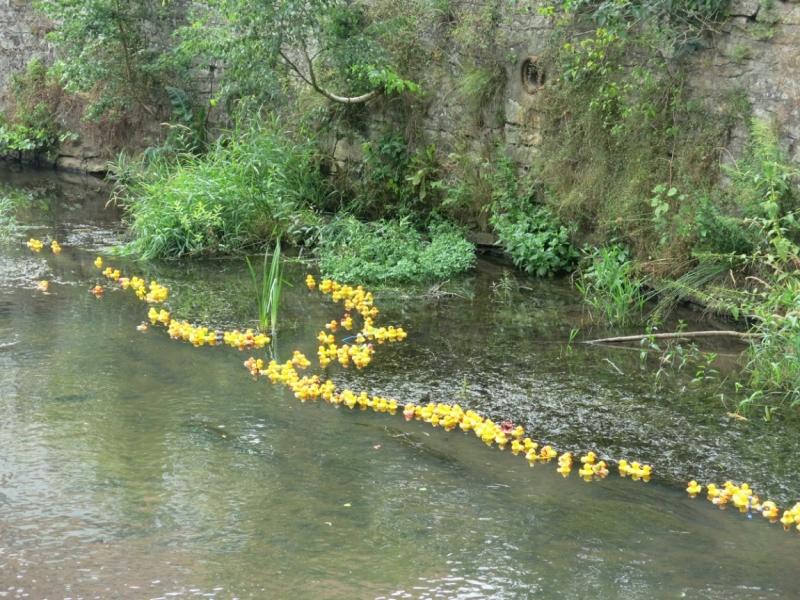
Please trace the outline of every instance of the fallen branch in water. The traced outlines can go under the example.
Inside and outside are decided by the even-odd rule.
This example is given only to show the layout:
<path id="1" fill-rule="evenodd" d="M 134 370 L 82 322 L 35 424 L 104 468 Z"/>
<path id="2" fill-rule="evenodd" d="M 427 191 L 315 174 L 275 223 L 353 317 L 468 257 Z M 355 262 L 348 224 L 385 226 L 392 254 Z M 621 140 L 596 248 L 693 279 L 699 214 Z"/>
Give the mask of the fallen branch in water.
<path id="1" fill-rule="evenodd" d="M 763 334 L 746 332 L 728 331 L 725 330 L 721 331 L 713 330 L 715 331 L 702 331 L 652 334 L 645 334 L 626 336 L 613 337 L 586 341 L 585 343 L 592 344 L 638 341 L 645 339 L 673 339 L 703 337 L 734 337 L 745 340 L 759 338 L 763 337 Z"/>

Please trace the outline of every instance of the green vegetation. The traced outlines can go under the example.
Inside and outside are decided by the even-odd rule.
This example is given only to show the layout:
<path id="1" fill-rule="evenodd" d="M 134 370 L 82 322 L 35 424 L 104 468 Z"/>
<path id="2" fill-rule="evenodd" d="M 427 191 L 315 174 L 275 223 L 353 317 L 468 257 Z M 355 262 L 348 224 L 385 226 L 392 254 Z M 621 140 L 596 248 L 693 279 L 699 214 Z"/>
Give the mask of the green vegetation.
<path id="1" fill-rule="evenodd" d="M 140 162 L 130 164 L 120 175 L 117 197 L 126 204 L 133 240 L 121 249 L 122 253 L 143 258 L 191 256 L 240 251 L 263 244 L 269 240 L 283 238 L 300 242 L 316 218 L 309 207 L 317 204 L 330 191 L 317 166 L 311 141 L 283 128 L 279 120 L 247 119 L 239 129 L 224 133 L 206 154 L 201 156 L 183 155 L 175 162 L 163 159 L 147 164 Z"/>
<path id="2" fill-rule="evenodd" d="M 4 194 L 0 194 L 0 241 L 5 241 L 9 239 L 16 229 L 16 218 L 15 220 L 16 208 L 13 199 L 9 196 Z"/>
<path id="3" fill-rule="evenodd" d="M 570 242 L 568 228 L 561 224 L 554 212 L 546 206 L 537 206 L 527 202 L 520 201 L 512 203 L 498 204 L 498 209 L 491 217 L 492 224 L 499 237 L 499 244 L 511 257 L 518 268 L 538 276 L 547 276 L 568 269 L 579 255 Z"/>
<path id="4" fill-rule="evenodd" d="M 741 92 L 714 99 L 715 111 L 687 95 L 678 57 L 696 50 L 703 32 L 724 16 L 725 3 L 665 3 L 566 2 L 541 9 L 541 13 L 558 19 L 557 38 L 548 56 L 560 85 L 545 86 L 539 93 L 546 111 L 542 148 L 530 173 L 544 188 L 540 198 L 564 220 L 577 226 L 577 235 L 599 247 L 590 251 L 591 263 L 577 283 L 595 313 L 608 323 L 629 324 L 649 318 L 652 328 L 681 300 L 691 299 L 741 320 L 762 341 L 751 344 L 741 377 L 742 412 L 757 404 L 793 406 L 800 401 L 797 351 L 800 346 L 795 320 L 799 287 L 793 273 L 800 264 L 797 223 L 798 172 L 779 149 L 774 123 L 753 122 L 745 156 L 730 167 L 720 168 L 727 131 L 736 123 L 750 118 L 750 106 Z M 696 349 L 675 343 L 664 349 L 659 374 L 697 366 L 696 378 L 707 379 L 711 360 L 700 360 Z M 652 314 L 643 313 L 643 283 L 655 287 L 660 300 Z M 749 54 L 739 47 L 734 58 L 744 61 Z M 723 175 L 731 182 L 725 186 L 718 185 Z M 626 57 L 637 56 L 634 67 Z"/>
<path id="5" fill-rule="evenodd" d="M 38 10 L 59 25 L 47 38 L 62 52 L 52 71 L 68 92 L 83 94 L 88 103 L 85 119 L 96 120 L 103 116 L 114 119 L 135 108 L 152 117 L 160 113 L 158 104 L 166 101 L 162 87 L 168 83 L 175 85 L 176 73 L 187 73 L 188 62 L 181 63 L 170 51 L 171 24 L 179 17 L 181 7 L 179 2 L 153 2 L 149 0 L 90 0 L 79 2 L 72 0 L 49 0 L 35 3 Z"/>
<path id="6" fill-rule="evenodd" d="M 66 132 L 61 132 L 56 122 L 56 112 L 60 97 L 61 91 L 47 76 L 45 67 L 41 58 L 34 58 L 27 66 L 24 72 L 11 75 L 11 107 L 7 116 L 0 113 L 0 155 L 14 158 L 18 160 L 35 159 L 42 154 L 48 155 L 57 149 L 60 144 L 68 140 L 74 140 L 76 136 Z"/>
<path id="7" fill-rule="evenodd" d="M 335 219 L 323 227 L 320 233 L 318 252 L 320 259 L 320 269 L 324 276 L 346 283 L 391 283 L 441 281 L 473 268 L 475 259 L 474 248 L 456 228 L 445 223 L 433 224 L 425 237 L 407 220 L 372 222 L 364 223 L 350 216 L 343 216 Z"/>
<path id="8" fill-rule="evenodd" d="M 800 279 L 795 275 L 800 262 L 800 226 L 797 219 L 800 170 L 791 164 L 779 148 L 774 127 L 755 120 L 751 128 L 751 138 L 742 159 L 725 170 L 732 183 L 723 190 L 717 190 L 713 200 L 707 197 L 694 198 L 662 185 L 655 187 L 651 205 L 660 248 L 681 242 L 691 254 L 680 276 L 651 280 L 660 295 L 659 303 L 649 317 L 651 324 L 660 320 L 679 300 L 692 299 L 744 321 L 753 337 L 737 388 L 742 395 L 739 410 L 746 413 L 754 407 L 764 405 L 770 415 L 780 406 L 794 407 L 800 402 L 800 371 L 797 358 L 800 347 Z M 627 270 L 607 277 L 610 282 L 625 282 L 606 287 L 594 285 L 588 270 L 578 284 L 593 306 L 614 307 L 625 295 L 619 289 L 637 289 L 641 282 L 634 274 L 636 269 L 642 270 L 648 263 L 626 263 Z M 667 348 L 674 353 L 668 359 L 685 361 L 692 353 L 682 347 Z M 595 256 L 610 256 L 613 249 L 595 250 Z M 710 373 L 707 360 L 702 373 Z M 673 210 L 676 204 L 684 210 Z"/>
<path id="9" fill-rule="evenodd" d="M 398 75 L 380 38 L 389 24 L 372 21 L 364 5 L 348 0 L 313 0 L 309 1 L 287 0 L 265 3 L 254 0 L 210 0 L 195 5 L 190 24 L 177 32 L 183 41 L 176 51 L 183 56 L 201 56 L 210 64 L 225 62 L 225 76 L 220 94 L 228 104 L 240 97 L 253 98 L 260 102 L 272 100 L 282 95 L 288 78 L 298 79 L 328 100 L 347 105 L 360 104 L 381 95 L 417 90 L 417 84 Z"/>

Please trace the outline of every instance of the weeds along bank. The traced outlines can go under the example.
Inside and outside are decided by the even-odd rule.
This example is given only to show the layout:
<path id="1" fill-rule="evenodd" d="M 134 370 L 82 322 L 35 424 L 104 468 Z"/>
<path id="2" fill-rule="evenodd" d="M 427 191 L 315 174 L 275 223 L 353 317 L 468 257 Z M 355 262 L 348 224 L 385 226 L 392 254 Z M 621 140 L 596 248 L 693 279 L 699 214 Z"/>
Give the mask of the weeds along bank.
<path id="1" fill-rule="evenodd" d="M 130 241 L 121 252 L 147 258 L 242 252 L 282 240 L 316 249 L 325 273 L 346 281 L 442 280 L 470 268 L 475 257 L 464 231 L 491 232 L 520 269 L 542 276 L 581 270 L 580 286 L 597 319 L 608 323 L 641 322 L 642 286 L 656 286 L 661 300 L 655 321 L 681 299 L 691 298 L 731 315 L 764 341 L 751 348 L 745 404 L 794 402 L 799 376 L 795 371 L 798 240 L 795 221 L 797 177 L 786 133 L 795 126 L 775 95 L 756 91 L 776 84 L 754 75 L 722 90 L 709 85 L 734 70 L 777 72 L 790 66 L 764 62 L 770 40 L 791 35 L 791 6 L 718 2 L 488 2 L 479 4 L 458 0 L 276 2 L 266 6 L 253 0 L 117 4 L 98 0 L 82 8 L 58 0 L 37 5 L 54 26 L 49 35 L 61 57 L 49 71 L 34 62 L 14 81 L 15 108 L 7 113 L 0 144 L 14 158 L 32 157 L 76 138 L 58 125 L 48 89 L 80 99 L 87 122 L 109 128 L 143 115 L 169 123 L 143 152 L 119 154 L 111 166 L 118 177 L 116 200 L 127 206 Z M 794 98 L 793 84 L 784 82 L 781 93 Z"/>

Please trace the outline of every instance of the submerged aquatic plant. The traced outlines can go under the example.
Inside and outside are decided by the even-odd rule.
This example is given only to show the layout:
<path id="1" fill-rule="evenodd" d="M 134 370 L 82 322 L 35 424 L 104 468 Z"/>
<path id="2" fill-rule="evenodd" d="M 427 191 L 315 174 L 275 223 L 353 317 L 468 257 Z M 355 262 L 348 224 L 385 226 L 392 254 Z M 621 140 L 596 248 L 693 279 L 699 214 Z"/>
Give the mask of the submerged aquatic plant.
<path id="1" fill-rule="evenodd" d="M 261 273 L 260 280 L 250 260 L 246 258 L 253 283 L 258 309 L 259 328 L 263 332 L 269 328 L 274 339 L 277 325 L 278 310 L 282 284 L 283 284 L 282 274 L 283 270 L 280 260 L 280 242 L 278 241 L 275 246 L 271 261 L 269 261 L 269 253 L 265 252 Z"/>

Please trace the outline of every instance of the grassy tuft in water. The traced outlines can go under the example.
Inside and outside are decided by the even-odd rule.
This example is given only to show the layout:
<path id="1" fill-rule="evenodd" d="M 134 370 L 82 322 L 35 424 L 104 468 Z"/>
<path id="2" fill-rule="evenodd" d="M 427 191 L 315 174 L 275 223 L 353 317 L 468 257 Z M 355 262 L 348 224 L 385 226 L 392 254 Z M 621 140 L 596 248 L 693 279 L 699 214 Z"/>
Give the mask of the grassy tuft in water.
<path id="1" fill-rule="evenodd" d="M 269 254 L 265 252 L 260 279 L 248 257 L 246 260 L 251 276 L 258 308 L 259 328 L 262 333 L 270 329 L 273 338 L 275 338 L 280 297 L 283 281 L 282 276 L 283 270 L 280 260 L 280 242 L 276 242 L 271 262 L 268 260 Z"/>
<path id="2" fill-rule="evenodd" d="M 12 198 L 6 195 L 0 195 L 0 241 L 5 241 L 13 234 L 16 229 L 16 218 L 15 220 L 16 208 L 12 199 Z"/>
<path id="3" fill-rule="evenodd" d="M 593 249 L 587 258 L 590 264 L 582 273 L 576 285 L 586 301 L 591 307 L 593 316 L 608 325 L 624 325 L 641 321 L 643 308 L 647 298 L 642 292 L 642 281 L 635 273 L 635 262 L 630 259 L 625 249 L 618 245 L 605 248 Z"/>

